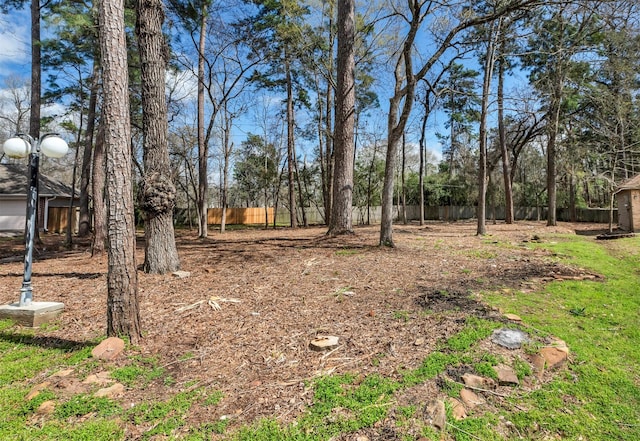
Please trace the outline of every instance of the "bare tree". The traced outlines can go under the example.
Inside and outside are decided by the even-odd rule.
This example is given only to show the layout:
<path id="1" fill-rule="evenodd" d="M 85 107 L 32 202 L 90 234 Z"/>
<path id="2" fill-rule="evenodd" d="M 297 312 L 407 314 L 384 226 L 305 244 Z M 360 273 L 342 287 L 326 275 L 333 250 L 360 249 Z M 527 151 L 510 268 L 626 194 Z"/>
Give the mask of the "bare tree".
<path id="1" fill-rule="evenodd" d="M 394 246 L 393 237 L 393 199 L 395 163 L 402 136 L 413 106 L 417 81 L 424 78 L 447 51 L 455 49 L 454 42 L 465 30 L 494 20 L 511 11 L 536 5 L 541 2 L 534 0 L 518 0 L 501 4 L 495 11 L 484 14 L 477 14 L 466 7 L 445 2 L 422 0 L 407 0 L 408 11 L 396 12 L 405 22 L 407 30 L 402 46 L 398 53 L 394 69 L 394 83 L 393 95 L 390 99 L 388 118 L 388 145 L 382 203 L 382 214 L 380 234 L 380 246 Z M 434 20 L 434 50 L 430 55 L 422 54 L 425 60 L 421 65 L 414 68 L 416 39 L 427 17 Z M 441 22 L 435 19 L 438 8 L 441 16 L 447 18 Z M 452 23 L 448 28 L 442 30 L 440 23 Z"/>
<path id="2" fill-rule="evenodd" d="M 4 88 L 2 96 L 0 98 L 0 121 L 2 121 L 8 135 L 12 135 L 18 133 L 24 133 L 29 116 L 30 110 L 30 97 L 29 80 L 15 75 L 10 75 L 4 81 Z"/>

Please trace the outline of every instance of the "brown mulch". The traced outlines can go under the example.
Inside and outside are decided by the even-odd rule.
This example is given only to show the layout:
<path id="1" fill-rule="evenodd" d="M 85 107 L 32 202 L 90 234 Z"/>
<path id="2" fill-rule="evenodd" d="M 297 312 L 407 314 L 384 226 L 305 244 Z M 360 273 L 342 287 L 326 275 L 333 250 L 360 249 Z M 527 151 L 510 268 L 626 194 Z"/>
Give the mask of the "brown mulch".
<path id="1" fill-rule="evenodd" d="M 395 226 L 396 249 L 378 248 L 379 227 L 357 227 L 355 235 L 332 238 L 325 237 L 326 228 L 227 231 L 223 234 L 212 230 L 207 240 L 198 240 L 195 232 L 178 231 L 177 240 L 183 270 L 191 273 L 187 278 L 139 273 L 139 295 L 144 337 L 139 346 L 128 351 L 127 355 L 156 356 L 176 383 L 154 382 L 145 389 L 130 389 L 121 400 L 127 406 L 144 401 L 147 394 L 157 400 L 198 384 L 222 391 L 225 397 L 216 408 L 193 408 L 189 418 L 193 424 L 230 417 L 236 425 L 271 416 L 285 423 L 298 416 L 313 399 L 307 381 L 324 374 L 349 372 L 397 377 L 399 368 L 416 368 L 441 340 L 459 331 L 468 315 L 501 318 L 500 314 L 480 302 L 476 294 L 485 290 L 534 289 L 548 279 L 594 277 L 555 260 L 546 251 L 529 249 L 523 245 L 551 232 L 595 235 L 603 230 L 603 225 L 563 223 L 551 228 L 540 222 L 488 225 L 489 236 L 477 237 L 475 222 L 432 223 Z M 44 235 L 33 268 L 34 300 L 64 302 L 65 310 L 56 329 L 39 331 L 38 335 L 86 343 L 105 335 L 107 257 L 92 258 L 85 243 L 81 242 L 69 251 L 60 246 L 65 237 Z M 0 239 L 0 305 L 16 301 L 22 279 L 21 240 Z M 329 353 L 309 350 L 309 341 L 320 334 L 340 337 L 339 347 Z M 144 246 L 138 246 L 138 262 L 143 262 Z M 215 296 L 219 311 L 208 303 Z"/>

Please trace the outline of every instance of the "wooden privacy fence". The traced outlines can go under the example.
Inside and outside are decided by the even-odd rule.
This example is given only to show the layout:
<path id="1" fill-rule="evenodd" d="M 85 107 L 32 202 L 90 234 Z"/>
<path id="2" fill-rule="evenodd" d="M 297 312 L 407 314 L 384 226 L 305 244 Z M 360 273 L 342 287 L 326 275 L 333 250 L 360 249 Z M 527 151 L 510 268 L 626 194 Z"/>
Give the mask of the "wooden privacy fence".
<path id="1" fill-rule="evenodd" d="M 265 207 L 262 208 L 227 208 L 225 223 L 228 224 L 265 224 Z M 222 218 L 222 208 L 209 208 L 207 211 L 207 220 L 208 224 L 221 224 Z M 274 218 L 274 207 L 270 207 L 266 209 L 267 213 L 268 223 L 272 225 Z"/>
<path id="2" fill-rule="evenodd" d="M 48 207 L 47 226 L 47 231 L 53 233 L 59 233 L 66 232 L 69 225 L 68 211 L 68 207 Z M 78 214 L 76 209 L 74 207 L 72 218 L 72 232 L 75 232 L 78 224 Z"/>

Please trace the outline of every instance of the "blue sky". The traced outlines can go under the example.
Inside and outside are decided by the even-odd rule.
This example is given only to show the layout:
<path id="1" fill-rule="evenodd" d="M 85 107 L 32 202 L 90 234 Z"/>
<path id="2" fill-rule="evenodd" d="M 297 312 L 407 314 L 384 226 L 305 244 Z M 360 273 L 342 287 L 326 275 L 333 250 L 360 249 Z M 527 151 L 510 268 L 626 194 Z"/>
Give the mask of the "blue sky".
<path id="1" fill-rule="evenodd" d="M 5 78 L 13 74 L 28 75 L 30 67 L 30 23 L 28 11 L 21 10 L 7 15 L 0 15 L 0 88 L 4 85 Z"/>

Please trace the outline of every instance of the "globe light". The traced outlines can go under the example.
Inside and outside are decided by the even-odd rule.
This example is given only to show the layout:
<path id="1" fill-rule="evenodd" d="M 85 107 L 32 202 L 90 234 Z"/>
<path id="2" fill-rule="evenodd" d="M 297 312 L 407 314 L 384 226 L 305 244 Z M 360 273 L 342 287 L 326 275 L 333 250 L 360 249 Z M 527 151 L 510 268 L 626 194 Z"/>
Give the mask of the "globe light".
<path id="1" fill-rule="evenodd" d="M 31 151 L 31 145 L 28 141 L 16 136 L 9 139 L 4 142 L 3 147 L 5 154 L 11 158 L 23 158 L 29 155 Z"/>
<path id="2" fill-rule="evenodd" d="M 65 156 L 69 148 L 67 142 L 61 138 L 57 136 L 53 135 L 54 136 L 45 136 L 41 141 L 40 146 L 40 150 L 47 156 L 53 158 L 61 158 Z"/>
<path id="3" fill-rule="evenodd" d="M 33 304 L 32 283 L 32 266 L 36 220 L 36 208 L 38 201 L 38 178 L 40 153 L 53 158 L 62 158 L 68 151 L 68 144 L 55 133 L 47 133 L 34 140 L 30 135 L 21 133 L 7 140 L 3 145 L 3 149 L 6 155 L 13 158 L 23 158 L 29 155 L 29 167 L 26 220 L 25 225 L 25 253 L 23 282 L 20 291 L 20 298 L 17 304 L 18 308 L 29 308 Z M 60 311 L 63 305 L 56 303 L 55 309 Z M 48 309 L 50 304 L 43 307 Z"/>

